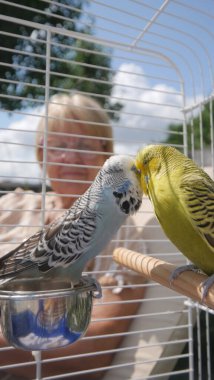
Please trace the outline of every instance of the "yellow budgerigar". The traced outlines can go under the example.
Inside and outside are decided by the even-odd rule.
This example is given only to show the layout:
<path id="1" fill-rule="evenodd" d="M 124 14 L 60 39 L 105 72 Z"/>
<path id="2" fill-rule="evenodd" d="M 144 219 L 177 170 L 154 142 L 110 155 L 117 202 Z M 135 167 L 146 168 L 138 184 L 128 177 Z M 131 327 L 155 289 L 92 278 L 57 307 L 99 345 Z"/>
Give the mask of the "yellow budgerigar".
<path id="1" fill-rule="evenodd" d="M 174 271 L 171 280 L 185 270 L 199 268 L 210 277 L 203 284 L 203 295 L 202 300 L 206 297 L 208 289 L 214 282 L 214 182 L 196 163 L 174 148 L 166 145 L 149 145 L 140 150 L 136 157 L 136 167 L 141 173 L 141 185 L 144 193 L 148 195 L 153 205 L 157 217 L 165 233 L 171 241 L 194 265 L 180 267 Z"/>

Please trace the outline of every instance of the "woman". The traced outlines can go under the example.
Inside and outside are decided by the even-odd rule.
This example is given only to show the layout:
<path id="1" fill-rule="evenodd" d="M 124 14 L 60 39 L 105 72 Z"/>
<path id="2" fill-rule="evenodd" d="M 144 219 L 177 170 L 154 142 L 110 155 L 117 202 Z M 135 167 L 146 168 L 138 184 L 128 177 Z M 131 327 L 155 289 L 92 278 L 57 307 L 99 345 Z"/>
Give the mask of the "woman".
<path id="1" fill-rule="evenodd" d="M 51 222 L 73 204 L 76 198 L 85 192 L 99 169 L 105 161 L 113 152 L 113 145 L 112 130 L 107 115 L 97 102 L 91 98 L 81 95 L 75 94 L 71 96 L 63 95 L 57 95 L 52 98 L 48 108 L 48 121 L 44 114 L 39 123 L 36 144 L 36 150 L 37 158 L 42 170 L 43 176 L 47 174 L 53 191 L 46 194 L 45 198 L 38 194 L 17 189 L 14 193 L 3 196 L 0 200 L 0 223 L 4 225 L 0 235 L 2 243 L 0 250 L 2 254 L 12 248 L 43 225 Z M 103 300 L 94 304 L 91 323 L 86 334 L 87 340 L 81 340 L 74 344 L 64 348 L 42 353 L 42 359 L 50 359 L 68 356 L 70 359 L 43 364 L 42 371 L 43 376 L 53 376 L 109 366 L 113 356 L 113 351 L 104 353 L 105 350 L 114 350 L 120 343 L 122 339 L 122 333 L 127 330 L 131 321 L 131 317 L 137 310 L 140 303 L 133 301 L 142 298 L 144 292 L 142 287 L 130 287 L 120 288 L 121 284 L 135 283 L 142 283 L 142 278 L 135 274 L 121 273 L 112 260 L 111 254 L 117 243 L 111 242 L 102 254 L 88 264 L 86 271 L 94 272 L 103 288 Z M 2 351 L 0 355 L 0 365 L 33 361 L 30 352 L 15 350 L 10 356 L 7 351 Z M 137 231 L 130 219 L 124 227 L 120 230 L 117 239 L 124 241 L 130 239 L 137 240 Z M 8 370 L 12 374 L 18 375 L 27 379 L 33 379 L 35 375 L 35 368 L 31 365 L 26 365 Z M 87 375 L 87 379 L 100 379 L 104 373 L 104 369 Z M 142 250 L 142 241 L 139 245 L 135 244 L 132 248 L 138 250 Z M 2 336 L 0 342 L 1 346 L 7 345 Z M 99 351 L 103 351 L 97 356 L 92 354 Z M 127 300 L 133 300 L 129 303 L 120 303 Z M 116 319 L 124 316 L 128 318 Z M 111 337 L 104 336 L 111 333 Z M 85 353 L 87 356 L 78 356 Z M 110 273 L 113 268 L 114 274 Z"/>

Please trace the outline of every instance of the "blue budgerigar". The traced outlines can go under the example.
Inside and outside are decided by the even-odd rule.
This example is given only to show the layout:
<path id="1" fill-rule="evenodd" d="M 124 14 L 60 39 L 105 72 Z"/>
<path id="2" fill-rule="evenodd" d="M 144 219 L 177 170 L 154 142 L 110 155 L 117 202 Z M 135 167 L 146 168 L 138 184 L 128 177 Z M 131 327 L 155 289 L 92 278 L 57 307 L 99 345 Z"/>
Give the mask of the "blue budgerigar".
<path id="1" fill-rule="evenodd" d="M 124 222 L 128 215 L 135 213 L 140 207 L 142 199 L 142 191 L 140 187 L 140 182 L 139 175 L 134 164 L 134 160 L 128 156 L 119 155 L 109 158 L 98 173 L 94 181 L 88 190 L 59 218 L 26 240 L 16 248 L 2 257 L 0 260 L 0 285 L 15 278 L 24 278 L 28 277 L 35 278 L 39 277 L 46 278 L 61 278 L 69 280 L 74 284 L 78 283 L 80 279 L 87 261 L 99 254 Z"/>

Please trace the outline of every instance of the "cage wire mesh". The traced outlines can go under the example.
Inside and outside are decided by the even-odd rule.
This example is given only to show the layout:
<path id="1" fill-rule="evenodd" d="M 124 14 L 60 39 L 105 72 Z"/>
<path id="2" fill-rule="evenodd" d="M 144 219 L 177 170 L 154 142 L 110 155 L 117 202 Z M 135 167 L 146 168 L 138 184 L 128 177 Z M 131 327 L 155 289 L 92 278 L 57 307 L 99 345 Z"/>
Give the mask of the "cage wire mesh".
<path id="1" fill-rule="evenodd" d="M 33 1 L 1 1 L 1 37 L 0 41 L 1 59 L 1 124 L 0 135 L 1 149 L 0 172 L 1 180 L 0 243 L 1 255 L 18 245 L 25 238 L 47 224 L 52 206 L 51 220 L 62 213 L 62 206 L 54 202 L 55 197 L 49 185 L 58 179 L 47 174 L 56 157 L 50 160 L 47 147 L 48 138 L 55 134 L 55 138 L 60 139 L 62 134 L 48 131 L 47 126 L 50 121 L 77 123 L 75 118 L 49 114 L 49 105 L 55 103 L 56 107 L 66 107 L 66 101 L 52 98 L 57 93 L 87 95 L 99 102 L 110 118 L 114 136 L 103 141 L 113 142 L 113 150 L 106 153 L 106 158 L 113 153 L 134 155 L 141 145 L 155 142 L 168 143 L 180 149 L 195 160 L 213 177 L 214 160 L 213 143 L 214 34 L 213 30 L 214 12 L 213 1 L 154 0 L 150 1 L 125 0 L 120 4 L 111 0 L 82 2 L 69 0 L 53 1 L 45 0 Z M 128 304 L 138 303 L 137 312 L 132 315 L 120 315 L 119 321 L 130 320 L 129 328 L 122 331 L 104 331 L 97 336 L 86 336 L 82 338 L 82 346 L 87 347 L 89 341 L 103 342 L 103 349 L 91 352 L 85 350 L 60 352 L 57 357 L 50 353 L 41 357 L 41 374 L 37 371 L 33 356 L 23 356 L 12 347 L 1 343 L 0 356 L 1 378 L 26 378 L 59 379 L 67 378 L 90 379 L 96 378 L 111 379 L 214 379 L 214 370 L 212 362 L 213 346 L 213 314 L 211 310 L 205 309 L 182 296 L 155 283 L 136 282 L 122 283 L 118 280 L 116 284 L 103 286 L 117 292 L 122 288 L 145 288 L 145 294 L 136 301 L 130 298 L 120 302 L 121 311 Z M 185 263 L 185 259 L 163 234 L 155 218 L 149 200 L 144 197 L 142 207 L 135 218 L 135 227 L 129 222 L 122 228 L 108 247 L 107 258 L 111 259 L 112 247 L 124 245 L 131 249 L 137 241 L 139 250 L 177 265 Z M 78 179 L 74 168 L 98 169 L 100 151 L 87 146 L 87 141 L 100 143 L 102 137 L 73 131 L 72 138 L 81 141 L 78 147 L 66 145 L 52 146 L 53 153 L 55 148 L 70 155 L 70 162 L 62 162 L 65 174 L 60 179 L 70 190 L 64 196 L 77 197 L 82 185 L 85 179 Z M 118 279 L 121 271 L 112 261 L 107 269 L 100 264 L 105 256 L 100 254 L 91 273 L 99 278 L 108 272 Z M 114 320 L 114 316 L 99 318 L 99 309 L 114 307 L 114 302 L 104 298 L 93 306 L 95 311 L 91 324 L 94 328 L 103 322 Z M 46 132 L 43 141 L 37 139 L 37 125 L 43 117 Z M 97 365 L 82 369 L 73 363 L 90 362 L 95 357 Z M 39 165 L 35 155 L 36 148 L 42 148 L 44 143 L 43 161 Z M 75 162 L 75 153 L 85 155 L 82 162 Z M 112 346 L 111 341 L 114 336 L 119 338 L 117 345 Z M 75 106 L 84 114 L 88 106 Z M 111 360 L 104 366 L 105 360 L 106 354 L 111 354 Z M 48 372 L 54 361 L 59 368 Z M 132 238 L 134 229 L 138 231 L 138 238 Z M 63 132 L 64 142 L 71 137 Z M 79 118 L 78 123 L 83 124 L 88 120 Z M 90 177 L 86 182 L 86 187 L 92 182 Z M 33 375 L 27 374 L 30 367 Z"/>

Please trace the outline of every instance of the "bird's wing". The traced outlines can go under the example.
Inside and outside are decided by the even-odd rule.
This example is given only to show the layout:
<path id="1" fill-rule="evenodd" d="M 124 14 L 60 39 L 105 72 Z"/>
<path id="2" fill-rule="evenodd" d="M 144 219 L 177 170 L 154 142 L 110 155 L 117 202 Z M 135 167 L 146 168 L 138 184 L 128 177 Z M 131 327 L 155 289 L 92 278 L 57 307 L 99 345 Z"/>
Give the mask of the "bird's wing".
<path id="1" fill-rule="evenodd" d="M 16 274 L 18 274 L 24 270 L 25 270 L 27 266 L 29 268 L 35 266 L 35 263 L 28 261 L 27 260 L 27 256 L 28 258 L 30 252 L 36 247 L 40 239 L 43 232 L 43 230 L 40 230 L 29 238 L 25 240 L 17 247 L 0 258 L 0 279 L 7 277 L 12 277 Z"/>
<path id="2" fill-rule="evenodd" d="M 70 209 L 62 223 L 49 226 L 36 248 L 31 257 L 37 264 L 41 271 L 45 272 L 54 267 L 65 267 L 76 261 L 89 250 L 94 241 L 97 228 L 97 213 L 92 209 L 87 208 L 82 211 L 74 213 Z"/>
<path id="3" fill-rule="evenodd" d="M 186 208 L 189 217 L 192 224 L 197 231 L 199 231 L 206 243 L 210 246 L 211 250 L 214 250 L 214 184 L 212 180 L 207 178 L 203 179 L 199 179 L 192 181 L 186 181 L 182 186 L 182 192 L 184 195 L 183 200 L 184 208 Z"/>
<path id="4" fill-rule="evenodd" d="M 95 238 L 95 234 L 97 225 L 97 214 L 95 210 L 88 207 L 80 208 L 78 206 L 78 202 L 76 205 L 66 212 L 63 216 L 59 218 L 51 224 L 35 234 L 25 241 L 19 246 L 12 251 L 8 253 L 0 259 L 0 278 L 11 277 L 15 276 L 21 272 L 36 266 L 40 269 L 38 270 L 45 272 L 54 267 L 67 266 L 74 262 L 83 254 L 88 250 Z"/>

